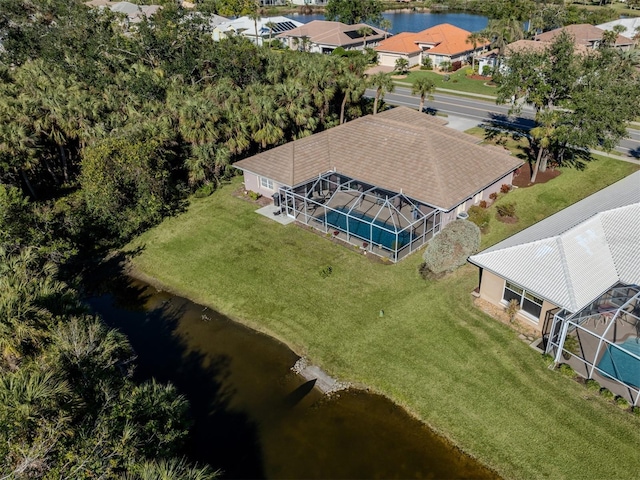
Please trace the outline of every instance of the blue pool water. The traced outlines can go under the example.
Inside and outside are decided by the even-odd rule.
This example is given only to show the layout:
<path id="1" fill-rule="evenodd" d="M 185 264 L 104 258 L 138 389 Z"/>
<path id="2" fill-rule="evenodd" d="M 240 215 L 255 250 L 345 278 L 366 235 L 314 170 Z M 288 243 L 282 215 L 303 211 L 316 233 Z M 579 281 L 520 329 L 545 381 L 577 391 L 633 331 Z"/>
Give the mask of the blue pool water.
<path id="1" fill-rule="evenodd" d="M 615 345 L 609 345 L 597 367 L 610 376 L 624 382 L 629 385 L 640 386 L 640 360 L 633 357 Z M 636 337 L 631 337 L 619 346 L 640 357 L 640 340 Z"/>
<path id="2" fill-rule="evenodd" d="M 379 227 L 384 227 L 393 230 L 393 225 L 385 224 L 366 215 L 359 212 L 352 212 L 350 217 L 346 217 L 347 207 L 336 211 L 331 211 L 327 212 L 325 220 L 327 224 L 345 232 L 347 231 L 347 220 L 349 233 L 373 244 L 378 245 L 382 245 L 389 249 L 394 250 L 396 239 L 396 234 L 387 231 Z M 410 242 L 410 234 L 407 230 L 397 233 L 398 248 L 407 244 Z"/>

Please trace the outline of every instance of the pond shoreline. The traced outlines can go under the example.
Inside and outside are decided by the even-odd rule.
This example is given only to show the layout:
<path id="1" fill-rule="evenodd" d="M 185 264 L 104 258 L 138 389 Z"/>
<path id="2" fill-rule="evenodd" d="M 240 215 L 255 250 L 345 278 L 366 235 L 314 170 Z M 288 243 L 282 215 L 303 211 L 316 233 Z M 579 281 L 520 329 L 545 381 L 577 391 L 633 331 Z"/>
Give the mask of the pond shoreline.
<path id="1" fill-rule="evenodd" d="M 220 311 L 214 305 L 210 305 L 205 302 L 194 299 L 185 293 L 145 273 L 135 266 L 129 259 L 124 266 L 122 274 L 135 280 L 146 283 L 161 292 L 163 291 L 185 299 L 198 305 L 204 306 L 223 315 L 233 322 L 267 336 L 283 345 L 296 355 L 300 359 L 306 359 L 304 346 L 293 345 L 285 339 L 262 327 L 259 323 L 242 319 L 229 312 Z M 339 379 L 335 381 L 343 388 L 327 392 L 325 396 L 329 397 L 351 391 L 371 394 L 383 397 L 431 432 L 444 443 L 491 473 L 497 478 L 501 478 L 495 470 L 454 442 L 446 432 L 436 428 L 426 422 L 414 411 L 405 404 L 399 402 L 385 392 L 370 385 L 354 382 L 349 379 Z M 329 375 L 323 366 L 314 363 L 313 366 L 321 371 L 324 376 L 334 379 L 336 378 Z M 303 375 L 295 370 L 295 365 L 292 365 L 291 371 L 302 378 L 308 379 Z"/>

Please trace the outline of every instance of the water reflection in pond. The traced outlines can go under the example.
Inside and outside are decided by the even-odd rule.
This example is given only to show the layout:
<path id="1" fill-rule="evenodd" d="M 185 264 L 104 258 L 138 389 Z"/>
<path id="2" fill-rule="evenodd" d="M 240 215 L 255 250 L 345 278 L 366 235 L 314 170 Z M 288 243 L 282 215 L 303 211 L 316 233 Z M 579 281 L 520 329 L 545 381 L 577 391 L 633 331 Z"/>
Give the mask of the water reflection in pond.
<path id="1" fill-rule="evenodd" d="M 491 472 L 453 448 L 384 397 L 358 391 L 344 391 L 331 398 L 325 397 L 310 383 L 289 370 L 298 357 L 283 344 L 234 322 L 209 309 L 127 278 L 121 278 L 108 287 L 108 292 L 90 298 L 89 303 L 110 325 L 118 328 L 128 336 L 138 356 L 137 378 L 142 379 L 152 377 L 174 383 L 190 401 L 195 424 L 186 453 L 191 459 L 223 469 L 227 478 L 496 478 Z"/>

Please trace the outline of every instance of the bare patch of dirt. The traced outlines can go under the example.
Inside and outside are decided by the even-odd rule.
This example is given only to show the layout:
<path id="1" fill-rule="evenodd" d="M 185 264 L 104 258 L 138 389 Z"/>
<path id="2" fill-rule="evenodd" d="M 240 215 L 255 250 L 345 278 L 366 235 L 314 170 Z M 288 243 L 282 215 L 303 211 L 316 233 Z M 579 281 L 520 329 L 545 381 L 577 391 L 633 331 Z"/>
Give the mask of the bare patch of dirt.
<path id="1" fill-rule="evenodd" d="M 481 80 L 486 82 L 490 82 L 492 79 L 491 77 L 487 77 L 480 75 L 476 74 L 474 75 L 470 75 L 467 77 L 473 80 Z"/>
<path id="2" fill-rule="evenodd" d="M 515 224 L 518 222 L 518 218 L 514 216 L 502 216 L 497 214 L 496 216 L 497 220 L 503 223 L 508 224 Z"/>
<path id="3" fill-rule="evenodd" d="M 531 173 L 531 167 L 527 165 L 524 165 L 517 170 L 512 181 L 513 185 L 519 188 L 525 188 L 534 185 L 534 183 L 530 183 Z M 542 184 L 547 182 L 561 175 L 561 170 L 548 168 L 545 172 L 540 172 L 539 170 L 535 184 Z"/>
<path id="4" fill-rule="evenodd" d="M 534 328 L 522 322 L 516 318 L 513 323 L 509 321 L 509 316 L 502 307 L 499 307 L 481 298 L 475 298 L 473 301 L 474 305 L 485 313 L 504 324 L 509 326 L 519 333 L 525 335 L 528 340 L 532 341 L 540 335 Z"/>

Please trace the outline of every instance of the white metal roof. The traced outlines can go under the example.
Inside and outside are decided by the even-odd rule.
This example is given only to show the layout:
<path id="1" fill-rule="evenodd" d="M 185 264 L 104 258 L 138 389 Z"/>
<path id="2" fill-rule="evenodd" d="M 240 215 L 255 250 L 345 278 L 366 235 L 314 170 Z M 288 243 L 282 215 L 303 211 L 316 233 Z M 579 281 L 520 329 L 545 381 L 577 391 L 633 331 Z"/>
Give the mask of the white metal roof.
<path id="1" fill-rule="evenodd" d="M 517 284 L 557 305 L 572 311 L 577 311 L 616 283 L 640 284 L 640 171 L 600 191 L 470 258 L 471 262 Z"/>

